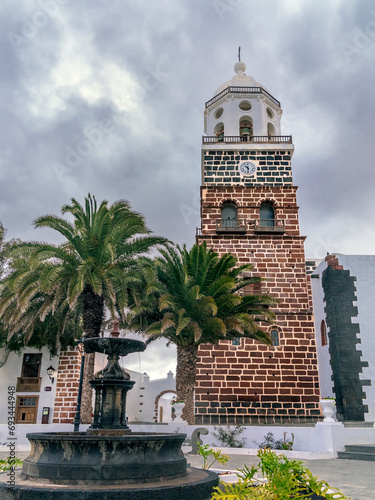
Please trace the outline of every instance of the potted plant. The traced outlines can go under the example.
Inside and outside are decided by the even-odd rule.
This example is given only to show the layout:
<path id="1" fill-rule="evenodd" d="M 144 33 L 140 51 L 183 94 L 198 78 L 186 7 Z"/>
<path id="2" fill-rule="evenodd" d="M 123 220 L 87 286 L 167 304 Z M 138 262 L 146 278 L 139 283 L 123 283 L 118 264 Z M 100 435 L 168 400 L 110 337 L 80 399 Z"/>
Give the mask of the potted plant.
<path id="1" fill-rule="evenodd" d="M 324 417 L 323 423 L 332 423 L 337 422 L 336 415 L 336 404 L 335 406 L 336 401 L 334 397 L 324 397 L 319 401 Z"/>

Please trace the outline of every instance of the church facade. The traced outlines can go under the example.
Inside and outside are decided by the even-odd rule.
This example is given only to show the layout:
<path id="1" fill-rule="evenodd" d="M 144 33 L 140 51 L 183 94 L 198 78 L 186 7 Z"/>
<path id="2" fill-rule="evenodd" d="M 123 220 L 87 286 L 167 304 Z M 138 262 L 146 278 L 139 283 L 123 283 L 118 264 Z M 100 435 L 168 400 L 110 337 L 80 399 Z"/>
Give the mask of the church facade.
<path id="1" fill-rule="evenodd" d="M 251 275 L 264 279 L 250 292 L 270 294 L 279 300 L 274 309 L 276 316 L 275 325 L 264 325 L 272 339 L 272 347 L 250 339 L 222 342 L 217 346 L 205 345 L 200 348 L 197 369 L 196 404 L 196 424 L 304 423 L 314 421 L 320 417 L 318 368 L 313 317 L 310 279 L 305 272 L 304 237 L 300 235 L 296 194 L 297 188 L 293 183 L 291 160 L 294 150 L 291 136 L 281 134 L 280 118 L 282 113 L 280 102 L 250 76 L 245 75 L 246 66 L 242 61 L 235 64 L 235 76 L 220 87 L 206 104 L 201 167 L 202 171 L 201 192 L 201 226 L 197 231 L 197 242 L 205 242 L 220 254 L 230 252 L 236 256 L 240 264 L 250 263 L 254 266 Z"/>

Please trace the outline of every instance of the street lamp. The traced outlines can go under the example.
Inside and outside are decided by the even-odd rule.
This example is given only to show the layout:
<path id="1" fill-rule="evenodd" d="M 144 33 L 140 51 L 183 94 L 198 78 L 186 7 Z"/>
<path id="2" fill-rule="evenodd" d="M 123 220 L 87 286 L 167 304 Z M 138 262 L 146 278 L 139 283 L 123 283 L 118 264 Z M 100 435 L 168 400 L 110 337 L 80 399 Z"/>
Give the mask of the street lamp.
<path id="1" fill-rule="evenodd" d="M 83 373 L 84 373 L 85 352 L 84 347 L 84 339 L 79 339 L 81 340 L 76 341 L 78 349 L 81 355 L 81 362 L 80 373 L 78 393 L 77 402 L 77 407 L 75 416 L 74 421 L 74 432 L 79 432 L 80 418 L 81 401 L 82 395 Z"/>
<path id="2" fill-rule="evenodd" d="M 52 366 L 51 364 L 46 370 L 48 375 L 50 379 L 52 384 L 54 383 L 54 380 L 55 370 Z"/>

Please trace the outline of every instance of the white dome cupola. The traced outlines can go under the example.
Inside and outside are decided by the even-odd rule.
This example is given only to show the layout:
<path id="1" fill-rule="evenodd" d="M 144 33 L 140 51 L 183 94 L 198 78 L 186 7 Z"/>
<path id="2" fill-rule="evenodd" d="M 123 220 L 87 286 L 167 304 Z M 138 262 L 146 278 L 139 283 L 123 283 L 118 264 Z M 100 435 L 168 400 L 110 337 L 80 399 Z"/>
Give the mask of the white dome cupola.
<path id="1" fill-rule="evenodd" d="M 257 141 L 255 137 L 272 137 L 281 136 L 280 121 L 282 112 L 279 101 L 270 94 L 265 87 L 255 81 L 253 77 L 246 75 L 246 64 L 242 61 L 238 61 L 234 66 L 235 74 L 232 79 L 220 86 L 214 94 L 213 98 L 206 102 L 204 131 L 206 135 L 215 138 L 219 142 L 224 141 L 224 137 L 232 138 L 233 142 L 241 141 L 248 142 Z"/>

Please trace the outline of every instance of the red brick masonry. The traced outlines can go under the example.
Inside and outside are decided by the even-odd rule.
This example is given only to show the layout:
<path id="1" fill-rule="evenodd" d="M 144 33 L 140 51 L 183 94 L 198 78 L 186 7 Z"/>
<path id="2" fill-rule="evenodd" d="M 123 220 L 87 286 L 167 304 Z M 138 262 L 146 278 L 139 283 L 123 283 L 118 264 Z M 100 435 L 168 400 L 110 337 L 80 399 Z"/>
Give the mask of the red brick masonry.
<path id="1" fill-rule="evenodd" d="M 242 339 L 239 347 L 223 341 L 219 346 L 201 346 L 197 368 L 196 407 L 196 424 L 215 424 L 286 423 L 316 421 L 320 415 L 319 402 L 319 385 L 310 278 L 306 274 L 304 247 L 304 238 L 299 235 L 298 212 L 295 186 L 212 186 L 201 187 L 201 207 L 202 227 L 198 242 L 205 241 L 219 253 L 230 252 L 237 256 L 240 263 L 251 263 L 254 267 L 253 275 L 265 278 L 261 285 L 262 292 L 268 293 L 280 300 L 275 309 L 277 327 L 265 325 L 268 330 L 276 329 L 279 333 L 280 345 L 269 347 L 249 339 Z M 239 219 L 247 219 L 248 227 L 246 234 L 216 234 L 216 219 L 220 219 L 221 207 L 224 201 L 236 202 Z M 266 200 L 273 203 L 276 218 L 284 220 L 285 234 L 255 234 L 252 221 L 259 219 L 259 205 Z"/>
<path id="2" fill-rule="evenodd" d="M 81 360 L 81 356 L 77 350 L 70 349 L 67 351 L 60 353 L 58 368 L 58 373 L 56 385 L 56 393 L 53 419 L 52 423 L 73 423 L 76 410 Z"/>

